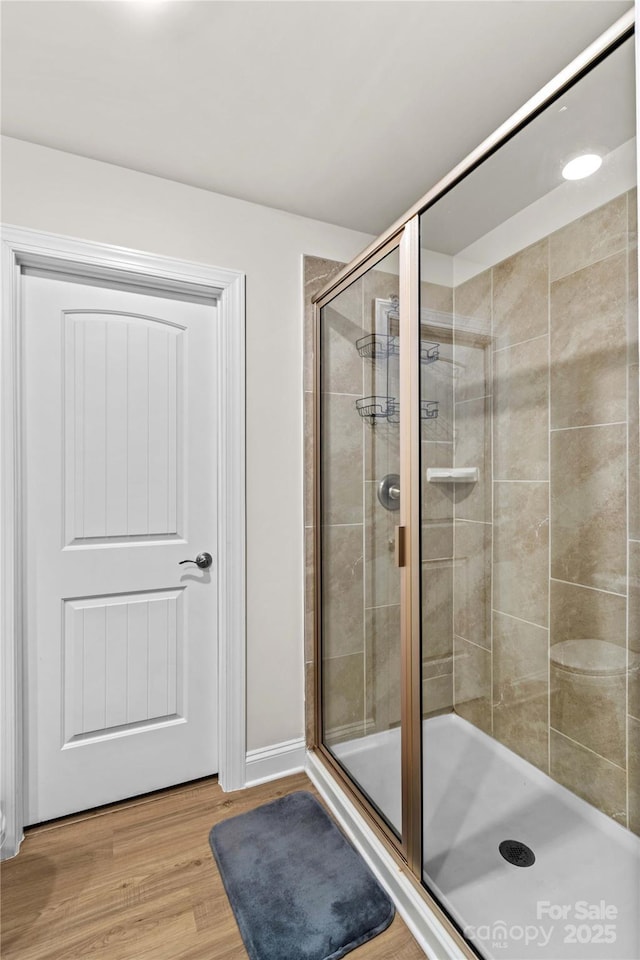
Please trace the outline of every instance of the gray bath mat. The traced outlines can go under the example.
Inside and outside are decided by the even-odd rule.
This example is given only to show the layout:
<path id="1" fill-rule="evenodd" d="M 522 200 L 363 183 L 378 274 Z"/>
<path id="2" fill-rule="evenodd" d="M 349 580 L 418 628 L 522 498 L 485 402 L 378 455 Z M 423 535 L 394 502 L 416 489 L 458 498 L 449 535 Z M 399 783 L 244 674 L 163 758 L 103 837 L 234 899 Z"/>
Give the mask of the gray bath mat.
<path id="1" fill-rule="evenodd" d="M 360 856 L 348 842 L 315 798 L 309 792 L 299 791 L 246 813 L 226 820 L 211 828 L 209 840 L 247 950 L 251 960 L 336 960 L 383 931 L 391 923 L 395 911 L 392 903 Z"/>

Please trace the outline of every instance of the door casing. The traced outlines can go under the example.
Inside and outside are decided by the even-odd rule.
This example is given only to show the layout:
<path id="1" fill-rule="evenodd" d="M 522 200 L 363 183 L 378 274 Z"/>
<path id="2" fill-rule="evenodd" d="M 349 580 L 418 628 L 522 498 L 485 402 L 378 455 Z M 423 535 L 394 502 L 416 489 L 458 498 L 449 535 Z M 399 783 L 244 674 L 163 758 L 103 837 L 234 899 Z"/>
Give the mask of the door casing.
<path id="1" fill-rule="evenodd" d="M 218 387 L 218 572 L 218 625 L 219 783 L 226 792 L 245 786 L 246 732 L 245 494 L 245 278 L 244 273 L 13 226 L 3 226 L 1 235 L 3 323 L 0 332 L 0 646 L 1 801 L 6 822 L 0 860 L 17 855 L 23 835 L 25 792 L 25 718 L 23 609 L 26 585 L 22 549 L 24 504 L 22 492 L 23 446 L 22 398 L 23 365 L 22 346 L 22 266 L 38 267 L 59 273 L 120 282 L 187 297 L 194 295 L 217 301 L 218 320 L 215 357 Z"/>

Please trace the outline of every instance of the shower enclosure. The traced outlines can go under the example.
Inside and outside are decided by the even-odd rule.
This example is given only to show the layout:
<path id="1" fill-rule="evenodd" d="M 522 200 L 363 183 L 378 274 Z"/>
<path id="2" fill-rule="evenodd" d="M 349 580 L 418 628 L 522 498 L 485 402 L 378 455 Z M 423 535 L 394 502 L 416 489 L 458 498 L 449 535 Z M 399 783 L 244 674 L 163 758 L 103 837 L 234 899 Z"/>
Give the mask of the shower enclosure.
<path id="1" fill-rule="evenodd" d="M 363 812 L 466 954 L 485 957 L 640 958 L 640 518 L 635 71 L 632 19 L 626 16 L 355 261 L 331 280 L 315 299 L 314 476 L 315 751 Z M 582 180 L 564 179 L 564 165 L 585 153 L 602 157 L 600 169 Z"/>

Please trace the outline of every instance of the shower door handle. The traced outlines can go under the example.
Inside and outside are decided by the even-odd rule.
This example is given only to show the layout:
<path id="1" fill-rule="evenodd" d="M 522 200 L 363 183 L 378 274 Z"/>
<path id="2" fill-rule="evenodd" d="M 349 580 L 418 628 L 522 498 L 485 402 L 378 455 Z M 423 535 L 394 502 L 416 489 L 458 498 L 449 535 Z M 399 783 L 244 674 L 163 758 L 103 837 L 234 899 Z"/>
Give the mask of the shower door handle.
<path id="1" fill-rule="evenodd" d="M 406 527 L 402 526 L 396 526 L 395 531 L 395 562 L 398 567 L 405 567 L 405 549 Z"/>

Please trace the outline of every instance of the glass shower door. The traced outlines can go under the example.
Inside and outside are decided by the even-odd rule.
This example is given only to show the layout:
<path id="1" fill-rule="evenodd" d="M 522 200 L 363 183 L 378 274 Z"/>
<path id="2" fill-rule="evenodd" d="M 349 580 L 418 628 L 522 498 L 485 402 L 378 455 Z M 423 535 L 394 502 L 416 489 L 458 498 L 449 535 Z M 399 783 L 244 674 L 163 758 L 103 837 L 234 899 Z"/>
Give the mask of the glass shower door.
<path id="1" fill-rule="evenodd" d="M 421 321 L 444 341 L 437 365 L 422 367 L 423 388 L 450 367 L 438 432 L 423 438 L 423 612 L 424 882 L 486 959 L 611 960 L 640 956 L 640 767 L 639 566 L 637 210 L 633 39 L 627 39 L 421 215 Z M 590 175 L 574 181 L 569 161 L 597 150 L 601 163 Z"/>
<path id="2" fill-rule="evenodd" d="M 317 350 L 316 624 L 320 749 L 370 811 L 475 955 L 508 960 L 625 960 L 640 956 L 640 775 L 640 506 L 638 403 L 637 198 L 633 42 L 626 32 L 606 52 L 562 81 L 543 109 L 540 101 L 510 135 L 424 198 L 391 240 L 358 260 L 350 275 L 320 299 Z M 603 163 L 584 180 L 573 180 L 571 160 L 597 148 Z"/>
<path id="3" fill-rule="evenodd" d="M 403 840 L 401 774 L 401 587 L 397 553 L 401 503 L 399 354 L 400 350 L 399 251 L 397 245 L 320 308 L 320 416 L 321 690 L 322 744 L 369 800 L 385 824 L 399 841 Z"/>

